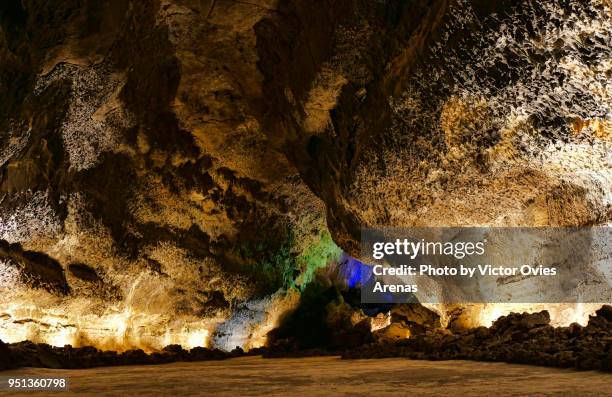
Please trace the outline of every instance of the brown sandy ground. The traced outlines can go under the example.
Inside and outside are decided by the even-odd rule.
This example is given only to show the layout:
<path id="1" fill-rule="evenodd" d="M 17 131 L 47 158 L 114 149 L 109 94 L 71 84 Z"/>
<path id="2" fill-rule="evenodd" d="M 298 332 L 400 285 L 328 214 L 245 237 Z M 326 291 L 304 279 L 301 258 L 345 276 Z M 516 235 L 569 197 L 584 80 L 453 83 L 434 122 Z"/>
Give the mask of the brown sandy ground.
<path id="1" fill-rule="evenodd" d="M 186 363 L 176 363 L 153 366 L 110 367 L 76 370 L 58 370 L 38 368 L 26 368 L 1 372 L 2 376 L 18 375 L 27 376 L 66 376 L 70 378 L 70 391 L 66 393 L 0 392 L 2 396 L 48 395 L 109 396 L 256 396 L 330 396 L 334 395 L 357 396 L 387 395 L 400 396 L 522 396 L 526 395 L 545 396 L 612 396 L 610 385 L 612 378 L 609 374 L 590 371 L 584 372 L 562 369 L 498 363 L 459 361 L 417 361 L 398 358 L 371 360 L 342 360 L 337 357 L 263 359 L 259 357 L 244 357 L 229 360 Z"/>

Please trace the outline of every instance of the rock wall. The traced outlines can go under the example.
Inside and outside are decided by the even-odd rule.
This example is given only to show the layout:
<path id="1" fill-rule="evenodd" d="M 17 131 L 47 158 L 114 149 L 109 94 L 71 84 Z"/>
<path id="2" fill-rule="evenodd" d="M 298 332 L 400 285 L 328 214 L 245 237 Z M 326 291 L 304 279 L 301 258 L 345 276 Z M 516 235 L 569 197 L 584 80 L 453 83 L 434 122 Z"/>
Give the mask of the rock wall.
<path id="1" fill-rule="evenodd" d="M 236 303 L 263 298 L 294 283 L 305 283 L 315 269 L 340 254 L 327 233 L 324 204 L 309 190 L 285 154 L 286 140 L 265 127 L 272 100 L 267 98 L 268 84 L 259 67 L 262 57 L 274 50 L 276 37 L 263 26 L 273 27 L 278 13 L 292 23 L 279 28 L 302 37 L 303 44 L 320 31 L 303 32 L 304 18 L 318 18 L 302 3 L 219 1 L 77 2 L 12 1 L 3 3 L 0 42 L 2 61 L 0 128 L 2 132 L 2 162 L 0 231 L 3 247 L 1 287 L 2 339 L 43 341 L 55 344 L 94 344 L 111 348 L 159 348 L 172 342 L 194 345 L 209 345 L 216 327 L 231 317 Z M 307 87 L 319 64 L 306 62 L 302 85 Z M 333 29 L 334 19 L 317 22 Z M 322 3 L 314 12 L 326 13 Z"/>
<path id="2" fill-rule="evenodd" d="M 477 1 L 433 2 L 419 9 L 416 3 L 390 10 L 397 19 L 384 21 L 389 32 L 378 30 L 372 12 L 360 17 L 366 32 L 350 47 L 351 59 L 343 59 L 342 30 L 336 31 L 337 52 L 316 79 L 326 81 L 338 98 L 326 125 L 313 123 L 307 102 L 302 130 L 318 124 L 319 132 L 302 136 L 308 150 L 295 154 L 295 161 L 307 184 L 328 204 L 328 223 L 335 239 L 350 255 L 359 256 L 360 226 L 574 226 L 609 225 L 611 217 L 612 177 L 610 165 L 610 106 L 609 63 L 612 47 L 610 40 L 610 3 L 596 0 L 578 4 L 556 1 L 540 4 L 533 2 L 483 2 Z M 458 315 L 465 325 L 480 325 L 484 316 L 508 314 L 513 305 L 473 305 L 456 308 L 437 305 L 435 309 L 450 320 Z M 555 324 L 584 323 L 597 305 L 559 305 L 548 305 Z M 610 301 L 610 263 L 607 259 L 581 271 L 592 274 L 608 288 L 601 298 L 603 303 Z M 438 279 L 429 281 L 428 288 L 416 296 L 426 301 L 436 301 L 429 295 L 452 288 Z M 322 105 L 321 86 L 315 85 L 309 93 Z M 519 281 L 508 287 L 523 290 L 534 287 Z M 539 305 L 522 305 L 522 310 L 536 310 Z"/>
<path id="3" fill-rule="evenodd" d="M 59 345 L 92 343 L 99 347 L 156 349 L 172 343 L 194 346 L 238 340 L 249 346 L 280 317 L 273 307 L 293 308 L 295 297 L 270 294 L 307 284 L 317 269 L 338 258 L 341 249 L 357 256 L 361 225 L 601 225 L 610 221 L 609 102 L 609 3 L 593 0 L 580 5 L 537 6 L 529 2 L 357 0 L 263 0 L 63 1 L 9 0 L 0 5 L 0 271 L 0 338 L 15 341 L 27 339 Z M 237 320 L 240 336 L 226 335 Z"/>

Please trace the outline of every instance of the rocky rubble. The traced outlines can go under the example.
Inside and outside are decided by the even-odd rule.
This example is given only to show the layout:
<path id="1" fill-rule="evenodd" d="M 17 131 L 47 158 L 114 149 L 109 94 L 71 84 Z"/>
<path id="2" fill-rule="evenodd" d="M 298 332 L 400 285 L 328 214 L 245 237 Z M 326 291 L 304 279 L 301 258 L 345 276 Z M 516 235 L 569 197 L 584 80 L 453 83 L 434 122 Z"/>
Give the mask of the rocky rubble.
<path id="1" fill-rule="evenodd" d="M 161 351 L 148 354 L 139 349 L 122 352 L 102 351 L 92 347 L 75 348 L 69 345 L 57 347 L 29 342 L 7 344 L 0 342 L 0 370 L 22 367 L 75 368 L 85 368 L 101 366 L 162 364 L 180 361 L 199 361 L 228 359 L 245 355 L 262 355 L 269 358 L 335 355 L 341 354 L 343 359 L 354 359 L 404 357 L 408 359 L 498 361 L 504 362 L 612 372 L 612 306 L 606 304 L 593 315 L 585 327 L 575 323 L 567 327 L 554 328 L 550 324 L 550 314 L 546 311 L 531 313 L 514 313 L 501 317 L 489 328 L 481 327 L 455 332 L 440 328 L 426 328 L 424 333 L 412 334 L 410 338 L 397 341 L 389 338 L 380 337 L 380 331 L 375 331 L 371 336 L 365 336 L 360 322 L 352 334 L 344 331 L 345 343 L 307 348 L 302 348 L 288 339 L 276 340 L 272 347 L 252 349 L 246 352 L 238 347 L 230 352 L 200 347 L 185 350 L 179 345 L 168 345 Z"/>
<path id="2" fill-rule="evenodd" d="M 550 317 L 547 311 L 520 314 L 514 313 L 498 318 L 490 328 L 480 327 L 454 333 L 443 329 L 434 329 L 412 338 L 392 343 L 387 342 L 369 344 L 346 352 L 342 356 L 346 359 L 369 358 L 402 357 L 413 359 L 440 360 L 479 360 L 573 368 L 581 370 L 595 370 L 612 371 L 612 306 L 605 305 L 590 317 L 587 327 L 574 323 L 567 327 L 554 328 L 550 324 Z"/>
<path id="3" fill-rule="evenodd" d="M 63 347 L 55 347 L 45 344 L 38 344 L 27 341 L 8 345 L 0 341 L 0 370 L 25 367 L 67 368 L 71 369 L 104 366 L 129 365 L 144 365 L 169 363 L 179 361 L 196 361 L 219 360 L 240 356 L 246 354 L 242 349 L 237 348 L 231 352 L 225 352 L 218 349 L 210 349 L 202 347 L 196 347 L 186 351 L 179 345 L 168 345 L 161 351 L 148 354 L 140 349 L 130 350 L 120 353 L 113 351 L 102 351 L 90 346 L 77 348 L 67 345 Z M 256 355 L 262 352 L 258 349 L 253 349 L 247 354 Z"/>

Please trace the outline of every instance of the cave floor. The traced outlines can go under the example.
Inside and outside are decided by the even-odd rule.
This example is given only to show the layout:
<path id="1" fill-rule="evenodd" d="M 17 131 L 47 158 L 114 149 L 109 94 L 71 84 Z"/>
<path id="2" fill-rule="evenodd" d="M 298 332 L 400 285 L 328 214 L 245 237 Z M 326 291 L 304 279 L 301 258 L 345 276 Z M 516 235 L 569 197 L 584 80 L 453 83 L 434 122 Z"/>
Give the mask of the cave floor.
<path id="1" fill-rule="evenodd" d="M 571 370 L 499 363 L 460 361 L 416 361 L 404 359 L 344 360 L 334 357 L 263 359 L 259 357 L 244 357 L 230 360 L 170 364 L 151 366 L 108 367 L 78 370 L 61 370 L 30 368 L 0 372 L 0 376 L 66 376 L 70 378 L 70 392 L 32 393 L 0 391 L 1 396 L 48 395 L 111 396 L 194 396 L 198 395 L 225 396 L 324 396 L 339 395 L 362 396 L 383 395 L 404 396 L 434 396 L 453 395 L 462 396 L 520 396 L 524 395 L 551 396 L 612 396 L 611 374 L 595 372 L 579 372 Z"/>

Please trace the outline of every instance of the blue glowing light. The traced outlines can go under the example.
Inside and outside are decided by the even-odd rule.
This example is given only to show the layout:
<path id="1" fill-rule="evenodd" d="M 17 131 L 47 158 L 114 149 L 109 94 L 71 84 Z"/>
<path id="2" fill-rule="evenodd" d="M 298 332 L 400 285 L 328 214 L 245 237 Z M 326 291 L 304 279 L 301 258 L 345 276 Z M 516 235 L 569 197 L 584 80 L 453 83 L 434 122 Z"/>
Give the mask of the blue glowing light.
<path id="1" fill-rule="evenodd" d="M 360 261 L 345 254 L 343 254 L 340 267 L 340 273 L 349 288 L 356 288 L 366 284 L 372 276 L 372 266 L 365 264 Z"/>

